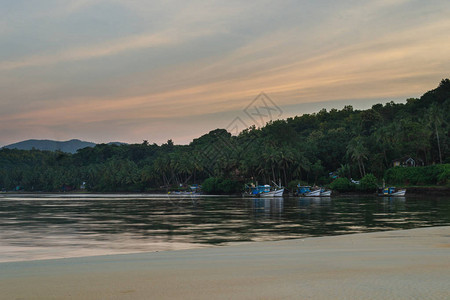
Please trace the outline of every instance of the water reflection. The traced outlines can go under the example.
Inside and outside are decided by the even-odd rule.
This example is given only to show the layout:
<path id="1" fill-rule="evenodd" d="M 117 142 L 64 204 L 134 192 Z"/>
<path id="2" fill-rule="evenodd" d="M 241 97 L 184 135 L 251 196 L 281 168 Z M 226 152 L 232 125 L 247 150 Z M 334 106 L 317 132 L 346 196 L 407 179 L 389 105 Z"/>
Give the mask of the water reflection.
<path id="1" fill-rule="evenodd" d="M 299 206 L 301 207 L 318 206 L 322 205 L 322 206 L 331 204 L 331 197 L 300 197 L 299 200 Z"/>
<path id="2" fill-rule="evenodd" d="M 284 207 L 284 198 L 280 197 L 275 197 L 273 198 L 257 198 L 251 199 L 252 206 L 253 212 L 254 217 L 278 218 L 280 218 L 282 215 Z"/>
<path id="3" fill-rule="evenodd" d="M 124 196 L 66 197 L 28 197 L 15 198 L 7 197 L 0 198 L 0 261 L 131 252 L 179 249 L 244 241 L 276 240 L 290 238 L 418 227 L 450 224 L 450 198 L 433 199 L 427 198 L 377 198 L 373 197 L 357 198 L 266 198 L 250 199 L 246 198 L 164 197 Z"/>

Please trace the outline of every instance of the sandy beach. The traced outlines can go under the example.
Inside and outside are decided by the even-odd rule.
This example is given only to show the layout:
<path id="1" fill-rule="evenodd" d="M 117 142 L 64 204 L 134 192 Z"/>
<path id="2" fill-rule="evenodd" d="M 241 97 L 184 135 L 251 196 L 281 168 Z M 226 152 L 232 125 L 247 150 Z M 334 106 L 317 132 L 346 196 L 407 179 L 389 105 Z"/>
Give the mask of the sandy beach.
<path id="1" fill-rule="evenodd" d="M 211 248 L 132 254 L 4 263 L 0 263 L 0 299 L 7 299 L 448 299 L 450 295 L 450 227 L 432 227 L 418 229 L 290 240 L 275 242 L 261 242 Z"/>

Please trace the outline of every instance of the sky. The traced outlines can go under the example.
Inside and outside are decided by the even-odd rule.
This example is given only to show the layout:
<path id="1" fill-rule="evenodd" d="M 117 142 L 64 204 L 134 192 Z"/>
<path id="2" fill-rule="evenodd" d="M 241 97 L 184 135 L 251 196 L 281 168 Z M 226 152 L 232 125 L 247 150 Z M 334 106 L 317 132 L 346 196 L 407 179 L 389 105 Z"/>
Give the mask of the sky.
<path id="1" fill-rule="evenodd" d="M 318 111 L 322 108 L 340 108 L 348 104 L 364 109 L 376 103 L 403 102 L 408 98 L 417 97 L 438 85 L 441 79 L 450 77 L 450 0 L 392 0 L 238 1 L 50 0 L 1 0 L 0 5 L 0 146 L 27 139 L 82 140 L 99 143 L 114 141 L 140 143 L 144 140 L 159 144 L 171 139 L 177 144 L 185 144 L 213 129 L 222 128 L 241 130 L 246 126 Z M 256 117 L 264 114 L 264 120 Z"/>

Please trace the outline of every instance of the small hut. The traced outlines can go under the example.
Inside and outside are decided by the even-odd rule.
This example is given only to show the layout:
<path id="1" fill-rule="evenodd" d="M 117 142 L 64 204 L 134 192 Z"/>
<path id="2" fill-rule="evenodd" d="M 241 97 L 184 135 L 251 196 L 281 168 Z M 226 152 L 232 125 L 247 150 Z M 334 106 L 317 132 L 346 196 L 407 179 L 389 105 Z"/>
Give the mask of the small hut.
<path id="1" fill-rule="evenodd" d="M 416 162 L 413 158 L 409 156 L 406 156 L 401 158 L 393 160 L 392 162 L 394 167 L 400 166 L 405 167 L 414 167 L 416 166 Z"/>

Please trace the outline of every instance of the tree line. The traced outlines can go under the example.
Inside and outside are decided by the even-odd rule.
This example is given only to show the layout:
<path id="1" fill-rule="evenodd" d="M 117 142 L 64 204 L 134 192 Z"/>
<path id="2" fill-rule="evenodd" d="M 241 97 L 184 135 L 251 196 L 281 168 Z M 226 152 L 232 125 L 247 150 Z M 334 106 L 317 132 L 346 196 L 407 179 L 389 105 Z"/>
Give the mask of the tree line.
<path id="1" fill-rule="evenodd" d="M 239 191 L 245 183 L 257 181 L 263 185 L 281 181 L 282 185 L 292 187 L 299 182 L 320 185 L 330 184 L 335 177 L 359 179 L 369 174 L 380 180 L 387 174 L 392 177 L 393 172 L 385 172 L 392 167 L 393 159 L 410 156 L 420 166 L 450 163 L 450 128 L 448 117 L 450 113 L 450 79 L 443 79 L 438 87 L 417 98 L 406 99 L 406 103 L 395 103 L 377 104 L 366 110 L 356 110 L 347 105 L 342 110 L 332 109 L 281 120 L 271 121 L 261 128 L 250 127 L 234 137 L 224 129 L 216 129 L 194 140 L 188 145 L 176 145 L 170 140 L 161 145 L 152 144 L 145 140 L 142 144 L 118 145 L 101 144 L 91 148 L 80 149 L 74 154 L 34 150 L 0 149 L 0 187 L 4 190 L 22 189 L 28 191 L 58 191 L 84 187 L 88 190 L 99 192 L 127 192 L 160 191 L 195 183 L 201 184 L 208 179 L 207 185 L 218 187 L 222 185 L 227 192 Z M 448 184 L 448 175 L 444 175 L 438 183 Z"/>

